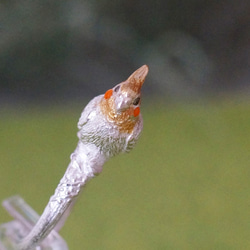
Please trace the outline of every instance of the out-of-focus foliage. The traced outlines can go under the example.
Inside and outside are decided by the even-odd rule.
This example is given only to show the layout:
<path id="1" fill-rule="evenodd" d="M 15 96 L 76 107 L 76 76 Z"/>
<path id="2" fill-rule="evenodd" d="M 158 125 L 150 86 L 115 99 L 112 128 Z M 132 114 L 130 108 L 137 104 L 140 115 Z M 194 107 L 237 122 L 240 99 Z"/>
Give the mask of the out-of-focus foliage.
<path id="1" fill-rule="evenodd" d="M 226 0 L 222 1 L 208 0 L 139 0 L 135 1 L 123 0 L 64 1 L 52 0 L 1 0 L 0 5 L 0 150 L 0 181 L 1 199 L 20 193 L 34 209 L 41 213 L 66 168 L 71 153 L 76 145 L 77 138 L 71 135 L 81 111 L 72 111 L 71 107 L 52 108 L 26 113 L 20 109 L 20 105 L 15 105 L 15 111 L 4 105 L 15 102 L 34 101 L 50 102 L 70 100 L 81 100 L 82 108 L 86 102 L 85 97 L 93 97 L 128 77 L 130 73 L 143 64 L 149 64 L 150 72 L 143 89 L 144 93 L 172 100 L 203 97 L 207 95 L 233 91 L 250 93 L 250 0 Z M 105 165 L 103 173 L 89 184 L 62 232 L 71 249 L 249 249 L 249 200 L 249 141 L 250 110 L 248 102 L 210 102 L 206 105 L 202 102 L 191 105 L 159 105 L 154 97 L 149 108 L 144 108 L 144 132 L 135 150 L 129 155 L 117 157 Z M 0 223 L 11 220 L 0 208 Z"/>
<path id="2" fill-rule="evenodd" d="M 232 0 L 218 1 L 206 0 L 178 1 L 174 0 L 160 1 L 145 0 L 131 1 L 124 0 L 82 1 L 78 0 L 66 1 L 43 1 L 39 0 L 27 1 L 1 1 L 0 6 L 0 100 L 10 102 L 14 100 L 47 100 L 71 98 L 77 99 L 103 92 L 107 88 L 126 78 L 129 73 L 142 64 L 147 63 L 151 69 L 149 77 L 151 84 L 145 87 L 144 91 L 174 98 L 193 97 L 203 95 L 209 92 L 231 90 L 249 91 L 250 75 L 249 71 L 250 63 L 250 2 L 246 0 L 236 1 Z"/>

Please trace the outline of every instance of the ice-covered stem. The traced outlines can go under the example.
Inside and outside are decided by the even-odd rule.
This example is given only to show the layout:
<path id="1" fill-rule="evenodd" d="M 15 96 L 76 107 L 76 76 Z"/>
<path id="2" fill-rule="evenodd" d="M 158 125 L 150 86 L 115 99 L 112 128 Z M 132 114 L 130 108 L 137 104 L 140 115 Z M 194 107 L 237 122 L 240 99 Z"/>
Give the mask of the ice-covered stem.
<path id="1" fill-rule="evenodd" d="M 102 171 L 103 164 L 111 157 L 123 152 L 128 152 L 135 146 L 143 127 L 142 115 L 140 114 L 141 94 L 141 88 L 148 73 L 148 66 L 144 65 L 137 70 L 125 81 L 108 90 L 105 94 L 96 97 L 90 101 L 83 111 L 79 120 L 78 125 L 79 130 L 78 135 L 79 141 L 76 149 L 71 156 L 71 161 L 64 175 L 39 220 L 30 233 L 21 241 L 17 247 L 22 250 L 28 250 L 33 248 L 37 245 L 50 233 L 53 228 L 60 229 L 69 213 L 69 209 L 75 201 L 79 193 L 88 180 Z"/>
<path id="2" fill-rule="evenodd" d="M 66 216 L 62 222 L 61 219 L 67 210 L 75 200 L 82 188 L 86 183 L 90 179 L 102 171 L 102 167 L 104 160 L 103 156 L 99 154 L 96 147 L 90 147 L 90 145 L 86 146 L 79 141 L 77 148 L 71 156 L 71 161 L 64 175 L 56 189 L 54 195 L 50 199 L 48 204 L 39 220 L 27 237 L 19 244 L 18 248 L 24 250 L 32 249 L 36 245 L 49 234 L 54 227 L 60 222 L 60 227 L 57 228 L 58 231 L 66 219 Z M 95 164 L 96 160 L 97 161 L 102 164 L 100 165 Z"/>

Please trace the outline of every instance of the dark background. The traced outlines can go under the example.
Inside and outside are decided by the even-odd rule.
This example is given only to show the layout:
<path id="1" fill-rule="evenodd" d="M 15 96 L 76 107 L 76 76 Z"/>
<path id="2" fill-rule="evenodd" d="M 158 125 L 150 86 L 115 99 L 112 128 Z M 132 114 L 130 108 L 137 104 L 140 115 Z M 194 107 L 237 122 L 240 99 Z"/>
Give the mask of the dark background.
<path id="1" fill-rule="evenodd" d="M 34 0 L 30 1 L 1 1 L 0 6 L 0 103 L 33 102 L 62 102 L 91 97 L 104 92 L 108 88 L 121 81 L 126 79 L 128 75 L 143 64 L 148 64 L 150 68 L 149 83 L 143 90 L 146 95 L 152 94 L 163 97 L 167 96 L 169 100 L 184 100 L 211 95 L 236 92 L 249 93 L 250 65 L 250 2 L 246 0 L 237 1 L 233 0 L 216 1 L 210 0 L 164 0 L 156 1 L 148 0 L 130 1 L 126 0 L 80 1 L 45 1 Z"/>
<path id="2" fill-rule="evenodd" d="M 68 166 L 70 156 L 77 144 L 76 125 L 82 110 L 89 100 L 124 80 L 136 69 L 144 64 L 149 64 L 150 71 L 143 88 L 142 112 L 144 121 L 143 133 L 137 145 L 130 154 L 121 155 L 105 163 L 102 173 L 88 183 L 69 218 L 60 232 L 72 250 L 93 249 L 112 250 L 128 249 L 135 250 L 210 249 L 223 250 L 250 249 L 249 226 L 250 208 L 250 131 L 249 72 L 250 52 L 250 0 L 205 1 L 201 0 L 129 1 L 76 1 L 0 0 L 0 200 L 19 194 L 40 215 Z M 0 225 L 14 219 L 0 206 Z"/>

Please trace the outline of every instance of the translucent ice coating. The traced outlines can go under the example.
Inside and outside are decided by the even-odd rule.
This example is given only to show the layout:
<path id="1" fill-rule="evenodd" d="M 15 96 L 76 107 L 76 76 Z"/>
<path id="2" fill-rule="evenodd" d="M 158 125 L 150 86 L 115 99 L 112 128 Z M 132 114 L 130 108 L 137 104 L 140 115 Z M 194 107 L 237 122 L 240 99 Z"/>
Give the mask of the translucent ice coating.
<path id="1" fill-rule="evenodd" d="M 77 196 L 88 180 L 102 171 L 103 164 L 111 157 L 123 152 L 128 152 L 133 148 L 142 130 L 143 126 L 142 117 L 140 113 L 141 95 L 141 88 L 148 73 L 148 66 L 144 65 L 138 69 L 125 81 L 108 90 L 105 94 L 96 97 L 90 101 L 83 111 L 79 120 L 78 125 L 79 130 L 78 133 L 79 141 L 77 146 L 71 157 L 71 161 L 64 175 L 39 220 L 30 233 L 19 243 L 18 248 L 24 250 L 32 249 L 42 241 L 51 231 L 54 227 L 58 231 L 63 225 Z"/>

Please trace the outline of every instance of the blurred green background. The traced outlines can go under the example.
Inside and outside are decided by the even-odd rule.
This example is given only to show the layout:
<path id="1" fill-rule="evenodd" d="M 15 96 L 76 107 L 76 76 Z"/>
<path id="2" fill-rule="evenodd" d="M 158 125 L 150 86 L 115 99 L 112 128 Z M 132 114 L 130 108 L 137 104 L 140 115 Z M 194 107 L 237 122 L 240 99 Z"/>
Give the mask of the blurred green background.
<path id="1" fill-rule="evenodd" d="M 202 104 L 172 105 L 153 104 L 150 100 L 144 100 L 143 116 L 145 124 L 143 134 L 136 147 L 131 153 L 116 157 L 105 164 L 103 172 L 88 183 L 61 232 L 71 249 L 228 249 L 250 249 L 250 209 L 250 186 L 249 182 L 250 148 L 250 102 L 237 99 L 211 101 Z M 74 135 L 80 110 L 79 106 L 69 107 L 34 108 L 30 111 L 12 110 L 8 113 L 1 113 L 2 118 L 0 123 L 1 139 L 1 156 L 0 161 L 1 169 L 0 182 L 2 199 L 19 193 L 40 214 L 63 174 L 69 161 L 69 156 L 76 146 L 77 139 Z M 11 219 L 2 209 L 0 215 L 0 221 L 5 222 Z"/>
<path id="2" fill-rule="evenodd" d="M 250 249 L 250 152 L 250 52 L 250 15 L 250 2 L 246 0 L 236 1 L 231 0 L 219 1 L 203 0 L 181 1 L 172 0 L 162 1 L 143 0 L 61 1 L 22 0 L 20 1 L 0 1 L 0 200 L 19 193 L 40 215 L 69 163 L 69 157 L 77 145 L 76 125 L 82 110 L 89 100 L 125 79 L 136 69 L 144 64 L 148 64 L 150 70 L 143 89 L 142 111 L 144 119 L 144 131 L 135 149 L 129 154 L 116 157 L 105 164 L 103 172 L 88 183 L 61 232 L 71 249 L 226 249 Z M 11 221 L 10 215 L 0 207 L 0 223 Z"/>

